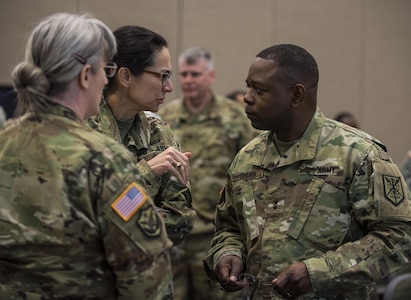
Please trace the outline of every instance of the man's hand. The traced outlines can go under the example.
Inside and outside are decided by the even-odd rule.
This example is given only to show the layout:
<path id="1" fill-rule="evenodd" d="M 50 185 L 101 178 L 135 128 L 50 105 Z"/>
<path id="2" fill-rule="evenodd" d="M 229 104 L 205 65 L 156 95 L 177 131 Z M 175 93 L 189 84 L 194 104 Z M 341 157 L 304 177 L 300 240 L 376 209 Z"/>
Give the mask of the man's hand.
<path id="1" fill-rule="evenodd" d="M 297 262 L 292 264 L 285 269 L 272 281 L 273 287 L 278 293 L 284 297 L 292 299 L 308 293 L 312 291 L 312 287 L 308 272 L 304 263 L 302 262 Z"/>
<path id="2" fill-rule="evenodd" d="M 215 271 L 218 280 L 221 285 L 226 291 L 231 292 L 240 290 L 246 286 L 248 282 L 239 281 L 239 274 L 242 272 L 243 266 L 242 260 L 237 256 L 230 255 L 228 256 L 224 256 L 219 262 Z"/>

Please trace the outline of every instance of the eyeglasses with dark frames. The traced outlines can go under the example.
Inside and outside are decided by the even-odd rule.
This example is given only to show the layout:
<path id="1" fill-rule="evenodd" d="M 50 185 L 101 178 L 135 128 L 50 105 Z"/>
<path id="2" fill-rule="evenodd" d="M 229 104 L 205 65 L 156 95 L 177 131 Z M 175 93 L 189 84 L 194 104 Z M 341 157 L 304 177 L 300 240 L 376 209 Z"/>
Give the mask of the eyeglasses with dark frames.
<path id="1" fill-rule="evenodd" d="M 114 62 L 108 62 L 104 67 L 104 69 L 106 77 L 110 78 L 114 76 L 115 75 L 118 68 L 117 64 Z M 74 53 L 73 56 L 78 62 L 84 65 L 87 63 L 87 59 L 80 55 L 76 53 Z"/>
<path id="2" fill-rule="evenodd" d="M 144 73 L 147 73 L 155 76 L 161 78 L 162 82 L 163 87 L 170 78 L 172 74 L 172 71 L 166 71 L 161 73 L 147 70 L 143 70 Z"/>

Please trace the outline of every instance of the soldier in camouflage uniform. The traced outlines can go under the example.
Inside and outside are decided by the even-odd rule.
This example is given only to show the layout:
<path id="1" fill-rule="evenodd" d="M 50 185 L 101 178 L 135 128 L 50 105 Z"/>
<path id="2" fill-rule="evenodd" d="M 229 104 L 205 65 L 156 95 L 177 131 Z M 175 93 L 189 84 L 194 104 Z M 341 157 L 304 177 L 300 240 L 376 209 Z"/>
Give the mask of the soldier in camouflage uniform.
<path id="1" fill-rule="evenodd" d="M 137 26 L 123 26 L 114 31 L 117 42 L 118 51 L 112 60 L 118 65 L 118 70 L 115 76 L 109 80 L 108 86 L 98 114 L 88 120 L 88 125 L 113 138 L 118 142 L 124 144 L 132 154 L 140 172 L 145 178 L 149 195 L 153 198 L 156 205 L 165 222 L 168 235 L 175 245 L 179 244 L 187 235 L 192 228 L 195 218 L 195 212 L 192 208 L 191 193 L 188 184 L 188 160 L 191 153 L 182 153 L 169 126 L 158 118 L 145 116 L 144 110 L 156 112 L 163 101 L 166 93 L 170 92 L 174 89 L 170 80 L 171 70 L 171 62 L 166 40 L 161 36 L 145 28 Z"/>
<path id="2" fill-rule="evenodd" d="M 98 111 L 102 91 L 108 76 L 114 75 L 115 64 L 105 65 L 116 52 L 116 41 L 110 29 L 100 21 L 88 16 L 68 14 L 57 14 L 44 19 L 34 30 L 27 45 L 26 59 L 14 69 L 12 76 L 19 98 L 20 111 L 26 111 L 21 117 L 8 121 L 0 131 L 0 299 L 93 299 L 97 300 L 134 299 L 169 299 L 173 298 L 171 263 L 169 249 L 172 244 L 167 236 L 164 224 L 146 190 L 144 181 L 127 150 L 110 138 L 91 129 L 82 122 Z"/>
<path id="3" fill-rule="evenodd" d="M 249 89 L 245 97 L 247 105 L 245 110 L 254 127 L 267 131 L 256 138 L 243 148 L 234 159 L 227 175 L 227 182 L 216 211 L 216 234 L 204 260 L 206 271 L 211 278 L 217 280 L 228 291 L 235 291 L 247 285 L 252 289 L 252 299 L 377 299 L 375 282 L 398 269 L 411 259 L 410 247 L 411 243 L 411 200 L 403 178 L 382 144 L 364 132 L 325 117 L 317 106 L 318 67 L 314 59 L 307 51 L 297 46 L 287 44 L 270 47 L 260 52 L 250 67 L 246 81 Z"/>
<path id="4" fill-rule="evenodd" d="M 202 260 L 208 248 L 214 233 L 214 227 L 213 223 L 218 196 L 225 182 L 225 175 L 232 160 L 241 147 L 251 140 L 250 124 L 241 106 L 227 98 L 214 94 L 211 89 L 215 74 L 214 66 L 210 53 L 202 48 L 194 47 L 188 49 L 179 56 L 179 63 L 180 83 L 185 98 L 172 101 L 163 106 L 159 112 L 163 120 L 169 123 L 183 149 L 192 152 L 192 156 L 190 160 L 190 180 L 193 198 L 193 206 L 197 213 L 197 219 L 192 231 L 180 247 L 173 247 L 172 254 L 174 277 L 175 296 L 177 300 L 214 299 L 229 299 L 237 296 L 218 289 L 210 289 L 204 269 Z"/>

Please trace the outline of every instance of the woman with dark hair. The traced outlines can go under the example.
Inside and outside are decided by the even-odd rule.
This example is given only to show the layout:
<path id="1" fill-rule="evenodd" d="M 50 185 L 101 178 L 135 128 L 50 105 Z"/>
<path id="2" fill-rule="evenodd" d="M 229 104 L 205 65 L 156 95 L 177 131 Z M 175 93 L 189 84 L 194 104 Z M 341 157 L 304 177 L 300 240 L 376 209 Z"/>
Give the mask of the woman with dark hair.
<path id="1" fill-rule="evenodd" d="M 92 118 L 88 122 L 90 126 L 113 138 L 118 142 L 124 145 L 133 155 L 137 167 L 143 175 L 147 183 L 149 195 L 153 198 L 157 207 L 165 222 L 168 235 L 175 245 L 181 242 L 192 228 L 195 217 L 195 212 L 192 208 L 188 178 L 190 152 L 182 153 L 169 126 L 156 117 L 146 115 L 145 111 L 157 112 L 160 104 L 164 103 L 166 93 L 173 92 L 173 86 L 169 78 L 172 74 L 170 54 L 167 46 L 167 42 L 161 35 L 140 26 L 123 26 L 114 31 L 117 43 L 117 53 L 113 59 L 118 68 L 116 74 L 110 79 L 101 104 L 99 114 Z"/>

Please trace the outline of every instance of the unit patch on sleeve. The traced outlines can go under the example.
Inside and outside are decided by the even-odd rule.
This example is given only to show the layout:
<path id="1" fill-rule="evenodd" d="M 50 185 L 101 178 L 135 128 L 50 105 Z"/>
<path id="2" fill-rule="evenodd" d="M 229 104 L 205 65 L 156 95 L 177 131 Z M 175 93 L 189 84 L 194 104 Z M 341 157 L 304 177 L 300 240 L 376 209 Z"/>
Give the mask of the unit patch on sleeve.
<path id="1" fill-rule="evenodd" d="M 383 182 L 384 186 L 384 194 L 387 199 L 391 201 L 394 205 L 398 206 L 404 199 L 404 193 L 402 185 L 401 178 L 399 177 L 386 175 L 382 175 Z"/>
<path id="2" fill-rule="evenodd" d="M 161 223 L 159 215 L 158 215 L 154 209 L 152 209 L 147 208 L 139 211 L 140 216 L 139 217 L 136 222 L 136 223 L 145 234 L 150 237 L 155 237 L 161 234 Z"/>
<path id="3" fill-rule="evenodd" d="M 128 221 L 134 214 L 145 202 L 148 198 L 140 186 L 133 182 L 115 199 L 111 206 L 116 213 L 125 221 Z"/>

